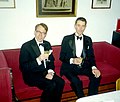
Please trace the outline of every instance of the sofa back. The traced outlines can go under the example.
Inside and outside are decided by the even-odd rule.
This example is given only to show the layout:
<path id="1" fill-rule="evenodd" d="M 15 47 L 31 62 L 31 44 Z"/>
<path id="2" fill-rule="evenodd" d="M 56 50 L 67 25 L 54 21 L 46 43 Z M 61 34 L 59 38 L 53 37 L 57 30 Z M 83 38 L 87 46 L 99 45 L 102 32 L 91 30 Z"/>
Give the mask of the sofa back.
<path id="1" fill-rule="evenodd" d="M 93 45 L 94 52 L 95 56 L 96 62 L 103 62 L 108 63 L 115 67 L 115 68 L 120 69 L 120 64 L 115 60 L 112 59 L 119 59 L 120 57 L 120 48 L 113 46 L 113 45 L 106 42 L 94 42 Z"/>
<path id="2" fill-rule="evenodd" d="M 94 42 L 93 45 L 94 52 L 96 61 L 99 62 L 103 62 L 105 54 L 107 53 L 104 51 L 106 47 L 107 44 L 108 46 L 108 43 L 106 42 Z"/>

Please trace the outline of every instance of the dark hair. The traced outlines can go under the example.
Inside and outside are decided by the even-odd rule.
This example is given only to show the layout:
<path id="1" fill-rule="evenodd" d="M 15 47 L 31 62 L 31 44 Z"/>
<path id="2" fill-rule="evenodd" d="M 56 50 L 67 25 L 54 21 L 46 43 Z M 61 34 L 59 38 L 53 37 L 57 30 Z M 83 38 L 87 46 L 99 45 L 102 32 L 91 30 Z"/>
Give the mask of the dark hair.
<path id="1" fill-rule="evenodd" d="M 41 25 L 46 31 L 47 33 L 48 29 L 48 26 L 46 24 L 42 23 L 38 24 L 35 26 L 35 32 L 37 29 L 37 27 Z"/>
<path id="2" fill-rule="evenodd" d="M 83 17 L 80 17 L 76 19 L 75 23 L 76 25 L 77 21 L 80 21 L 78 20 L 85 22 L 85 26 L 87 24 L 87 20 Z"/>

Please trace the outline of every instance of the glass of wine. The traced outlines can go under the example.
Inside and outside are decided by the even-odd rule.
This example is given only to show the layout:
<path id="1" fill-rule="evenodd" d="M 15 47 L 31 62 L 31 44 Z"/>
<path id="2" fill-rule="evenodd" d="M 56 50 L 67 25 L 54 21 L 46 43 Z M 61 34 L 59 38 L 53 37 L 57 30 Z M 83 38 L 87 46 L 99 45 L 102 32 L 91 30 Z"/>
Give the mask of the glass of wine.
<path id="1" fill-rule="evenodd" d="M 50 55 L 52 52 L 52 50 L 48 50 L 43 52 L 45 53 L 43 54 L 47 54 Z M 50 60 L 48 59 L 45 61 L 50 62 Z"/>

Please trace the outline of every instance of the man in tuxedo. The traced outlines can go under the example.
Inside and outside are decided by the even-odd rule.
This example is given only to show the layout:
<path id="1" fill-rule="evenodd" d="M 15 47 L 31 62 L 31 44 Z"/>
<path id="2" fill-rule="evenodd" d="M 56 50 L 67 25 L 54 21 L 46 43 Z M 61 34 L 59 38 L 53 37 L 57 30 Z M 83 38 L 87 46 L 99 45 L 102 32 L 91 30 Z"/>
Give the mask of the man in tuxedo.
<path id="1" fill-rule="evenodd" d="M 22 72 L 23 78 L 25 83 L 30 86 L 34 86 L 38 87 L 38 88 L 43 90 L 43 92 L 41 96 L 41 102 L 60 102 L 64 86 L 64 81 L 61 77 L 57 76 L 54 70 L 55 66 L 54 65 L 54 57 L 52 53 L 52 51 L 51 44 L 47 41 L 43 39 L 46 37 L 48 29 L 47 25 L 43 23 L 42 23 L 35 25 L 35 31 L 34 33 L 35 37 L 31 40 L 23 44 L 21 48 L 20 55 L 20 60 L 19 58 L 20 64 L 20 69 Z"/>
<path id="2" fill-rule="evenodd" d="M 91 38 L 83 34 L 84 31 L 86 27 L 87 23 L 86 19 L 82 17 L 80 17 L 76 19 L 74 27 L 75 27 L 76 32 L 70 35 L 68 35 L 63 38 L 61 46 L 60 59 L 62 61 L 61 72 L 61 76 L 64 75 L 65 75 L 67 79 L 71 82 L 71 87 L 75 93 L 78 98 L 84 97 L 83 87 L 82 80 L 79 79 L 81 78 L 78 78 L 78 75 L 85 75 L 89 77 L 90 83 L 89 81 L 88 91 L 88 95 L 93 95 L 98 93 L 98 89 L 100 81 L 100 76 L 101 74 L 99 70 L 97 69 L 95 61 L 93 48 L 92 46 L 92 42 Z"/>

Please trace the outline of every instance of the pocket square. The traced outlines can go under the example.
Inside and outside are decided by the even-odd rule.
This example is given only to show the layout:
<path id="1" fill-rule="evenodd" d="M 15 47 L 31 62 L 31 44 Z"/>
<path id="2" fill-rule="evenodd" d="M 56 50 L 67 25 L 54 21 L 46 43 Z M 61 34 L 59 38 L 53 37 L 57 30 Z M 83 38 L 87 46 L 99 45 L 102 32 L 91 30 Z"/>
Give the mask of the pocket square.
<path id="1" fill-rule="evenodd" d="M 86 48 L 89 49 L 89 46 Z"/>

